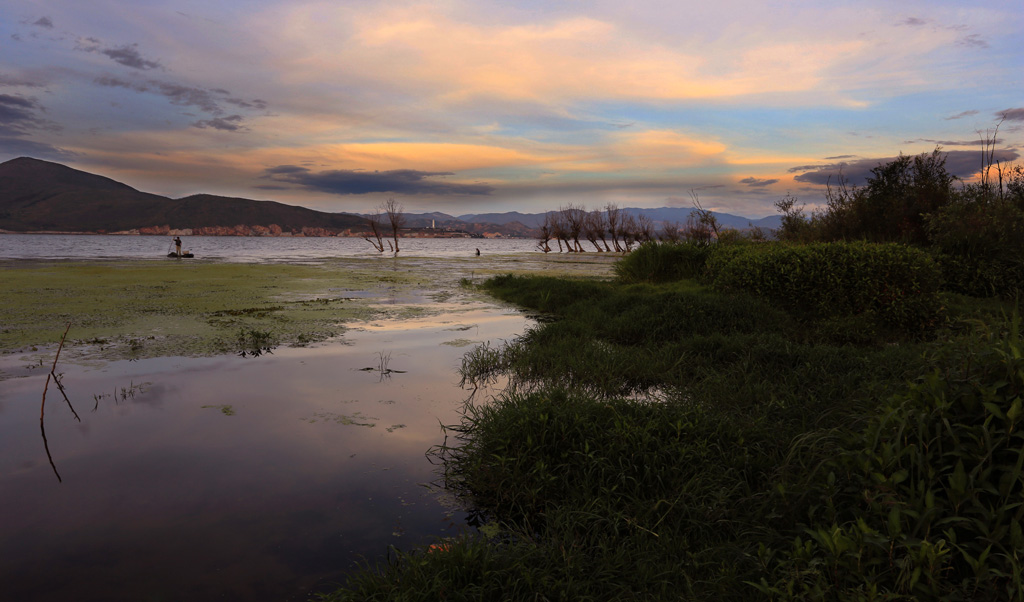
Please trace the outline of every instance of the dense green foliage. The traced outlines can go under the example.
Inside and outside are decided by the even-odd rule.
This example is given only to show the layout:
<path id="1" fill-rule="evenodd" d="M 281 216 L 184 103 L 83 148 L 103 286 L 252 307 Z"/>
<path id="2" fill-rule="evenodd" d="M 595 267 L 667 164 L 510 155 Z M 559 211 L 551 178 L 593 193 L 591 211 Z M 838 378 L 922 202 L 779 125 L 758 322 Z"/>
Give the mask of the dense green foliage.
<path id="1" fill-rule="evenodd" d="M 782 599 L 869 599 L 883 592 L 915 599 L 1024 600 L 1024 533 L 1024 430 L 1024 342 L 1016 319 L 1003 333 L 986 330 L 928 354 L 933 367 L 901 393 L 886 400 L 861 431 L 851 434 L 836 458 L 820 466 L 809 489 L 818 498 L 814 521 L 791 547 L 778 553 L 764 549 L 759 552 L 775 582 L 763 576 L 759 590 Z"/>
<path id="2" fill-rule="evenodd" d="M 1020 166 L 986 165 L 980 182 L 958 185 L 957 179 L 946 171 L 944 155 L 937 151 L 913 157 L 903 156 L 875 168 L 864 187 L 850 187 L 841 179 L 829 190 L 827 207 L 806 217 L 794 198 L 787 197 L 776 203 L 783 216 L 779 239 L 792 242 L 870 241 L 911 244 L 933 253 L 941 266 L 948 290 L 977 296 L 996 295 L 1011 298 L 1024 291 L 1024 169 Z"/>
<path id="3" fill-rule="evenodd" d="M 941 317 L 941 305 L 938 294 L 941 277 L 939 269 L 927 254 L 917 249 L 898 244 L 827 243 L 802 245 L 763 245 L 729 248 L 714 252 L 708 261 L 708 280 L 720 291 L 746 291 L 795 311 L 806 311 L 816 316 L 827 317 L 868 315 L 879 319 L 883 325 L 912 333 L 923 332 L 935 326 Z"/>

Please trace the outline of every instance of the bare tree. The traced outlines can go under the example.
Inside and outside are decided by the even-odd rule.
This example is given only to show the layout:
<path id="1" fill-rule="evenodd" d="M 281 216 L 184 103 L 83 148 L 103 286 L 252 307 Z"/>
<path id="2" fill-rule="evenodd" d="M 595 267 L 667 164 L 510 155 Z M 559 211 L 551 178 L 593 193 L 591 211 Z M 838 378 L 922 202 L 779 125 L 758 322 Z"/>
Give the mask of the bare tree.
<path id="1" fill-rule="evenodd" d="M 579 241 L 579 238 L 583 230 L 586 214 L 586 210 L 581 206 L 570 204 L 559 209 L 566 224 L 568 237 L 571 242 L 571 251 L 580 252 L 584 251 Z"/>
<path id="2" fill-rule="evenodd" d="M 557 241 L 560 253 L 563 252 L 563 240 L 568 247 L 567 228 L 560 212 L 548 212 L 546 215 L 546 219 L 548 219 L 552 237 Z"/>
<path id="3" fill-rule="evenodd" d="M 636 232 L 638 242 L 645 242 L 655 239 L 655 228 L 653 220 L 649 215 L 643 214 L 639 214 L 636 219 L 637 228 Z"/>
<path id="4" fill-rule="evenodd" d="M 603 252 L 604 250 L 598 243 L 598 239 L 604 239 L 604 224 L 602 214 L 598 211 L 585 212 L 584 218 L 583 231 L 588 241 L 595 246 L 597 252 Z"/>
<path id="5" fill-rule="evenodd" d="M 620 210 L 616 204 L 612 203 L 608 203 L 605 208 L 606 220 L 609 235 L 611 236 L 614 249 L 617 252 L 623 252 L 618 239 L 620 235 L 621 217 Z"/>
<path id="6" fill-rule="evenodd" d="M 995 159 L 995 155 L 996 145 L 999 141 L 997 137 L 999 129 L 1006 117 L 1002 117 L 993 130 L 987 130 L 983 135 L 979 129 L 978 133 L 982 147 L 982 166 L 980 174 L 982 190 L 989 196 L 994 188 L 990 180 L 991 168 L 995 166 L 998 174 L 999 182 L 999 186 L 998 191 L 1000 200 L 1004 197 L 1003 190 L 1003 165 L 1001 161 Z"/>
<path id="7" fill-rule="evenodd" d="M 661 240 L 671 242 L 679 242 L 682 236 L 680 232 L 681 227 L 678 221 L 664 221 L 662 227 L 660 238 Z"/>
<path id="8" fill-rule="evenodd" d="M 403 213 L 404 209 L 402 205 L 391 198 L 386 201 L 383 205 L 383 210 L 387 216 L 391 228 L 394 245 L 393 251 L 397 254 L 399 251 L 399 245 L 398 241 L 400 234 L 400 230 L 405 222 L 405 217 Z"/>
<path id="9" fill-rule="evenodd" d="M 549 242 L 552 238 L 552 220 L 550 214 L 545 214 L 544 221 L 540 227 L 539 232 L 539 240 L 537 247 L 545 253 L 551 252 L 551 248 Z"/>
<path id="10" fill-rule="evenodd" d="M 683 237 L 688 241 L 700 244 L 709 244 L 713 237 L 711 228 L 700 220 L 699 215 L 695 212 L 690 212 L 683 230 Z"/>
<path id="11" fill-rule="evenodd" d="M 700 223 L 708 227 L 714 234 L 716 239 L 719 234 L 720 226 L 714 214 L 709 210 L 705 210 L 701 205 L 698 194 L 695 190 L 691 189 L 689 192 L 695 212 L 697 212 Z"/>
<path id="12" fill-rule="evenodd" d="M 637 239 L 638 225 L 632 214 L 622 214 L 620 232 L 623 240 L 624 252 L 630 252 Z"/>
<path id="13" fill-rule="evenodd" d="M 377 208 L 373 213 L 369 215 L 368 219 L 371 230 L 375 240 L 365 237 L 363 238 L 371 243 L 379 252 L 383 253 L 384 249 L 384 245 L 382 233 L 382 213 L 380 208 Z"/>

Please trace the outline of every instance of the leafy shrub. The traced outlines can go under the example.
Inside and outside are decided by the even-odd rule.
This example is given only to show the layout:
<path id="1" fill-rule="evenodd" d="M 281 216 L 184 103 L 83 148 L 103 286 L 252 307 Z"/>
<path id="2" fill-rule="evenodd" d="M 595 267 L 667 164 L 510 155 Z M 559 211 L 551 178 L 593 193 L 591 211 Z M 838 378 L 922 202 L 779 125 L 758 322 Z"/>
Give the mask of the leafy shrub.
<path id="1" fill-rule="evenodd" d="M 614 270 L 620 281 L 627 283 L 647 282 L 657 283 L 696 278 L 701 274 L 712 251 L 712 246 L 696 242 L 662 242 L 653 241 L 644 243 L 615 264 Z"/>
<path id="2" fill-rule="evenodd" d="M 781 599 L 866 599 L 870 598 L 1024 600 L 1024 532 L 1024 358 L 1024 346 L 1016 317 L 1005 332 L 986 332 L 971 344 L 946 346 L 930 357 L 935 369 L 913 383 L 905 393 L 893 397 L 839 458 L 822 471 L 829 473 L 820 488 L 822 505 L 830 508 L 831 523 L 816 523 L 786 551 L 777 555 L 763 547 L 761 560 L 778 568 L 775 582 L 761 581 L 760 590 Z"/>
<path id="3" fill-rule="evenodd" d="M 958 202 L 946 206 L 928 218 L 928 232 L 933 244 L 936 259 L 941 267 L 947 288 L 952 291 L 975 296 L 996 296 L 1011 297 L 1024 292 L 1024 210 L 1009 201 L 992 198 L 982 189 L 967 187 L 958 197 Z"/>
<path id="4" fill-rule="evenodd" d="M 799 246 L 775 245 L 721 249 L 708 260 L 708 276 L 715 289 L 722 291 L 744 291 L 816 317 L 829 317 L 868 314 L 876 316 L 883 324 L 907 332 L 920 332 L 937 324 L 942 313 L 938 293 L 941 277 L 938 267 L 923 251 L 895 244 L 843 243 L 824 243 Z"/>

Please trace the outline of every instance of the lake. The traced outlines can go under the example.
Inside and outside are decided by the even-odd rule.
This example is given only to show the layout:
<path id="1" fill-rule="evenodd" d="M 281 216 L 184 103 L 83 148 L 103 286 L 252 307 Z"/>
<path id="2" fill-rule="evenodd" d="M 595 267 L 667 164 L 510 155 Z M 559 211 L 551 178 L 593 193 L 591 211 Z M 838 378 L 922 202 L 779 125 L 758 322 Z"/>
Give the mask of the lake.
<path id="1" fill-rule="evenodd" d="M 182 238 L 184 250 L 189 250 L 199 259 L 222 261 L 278 261 L 291 262 L 321 259 L 327 257 L 369 257 L 382 255 L 362 238 L 330 237 L 222 237 L 196 236 Z M 165 259 L 168 252 L 173 251 L 173 237 L 154 236 L 25 234 L 0 234 L 0 259 Z M 476 249 L 489 254 L 521 254 L 538 253 L 535 240 L 527 239 L 422 238 L 400 238 L 400 256 L 445 257 L 462 257 L 475 255 Z"/>
<path id="2" fill-rule="evenodd" d="M 45 442 L 38 418 L 53 352 L 0 355 L 0 559 L 2 599 L 42 601 L 214 600 L 305 601 L 312 592 L 333 590 L 358 565 L 386 560 L 390 545 L 405 551 L 469 529 L 466 512 L 437 485 L 439 474 L 427 451 L 446 440 L 442 425 L 458 423 L 460 409 L 471 392 L 459 388 L 457 371 L 463 354 L 484 341 L 496 344 L 521 334 L 532 322 L 520 312 L 456 285 L 475 270 L 546 269 L 559 262 L 582 273 L 608 274 L 612 258 L 555 256 L 532 251 L 532 240 L 402 239 L 402 263 L 387 258 L 388 270 L 409 269 L 433 282 L 410 302 L 388 296 L 386 289 L 368 302 L 387 305 L 382 317 L 350 323 L 342 336 L 310 347 L 279 347 L 257 356 L 169 357 L 120 361 L 60 361 L 57 368 L 70 405 L 51 381 L 45 397 Z M 65 258 L 105 261 L 155 256 L 160 262 L 167 242 L 161 238 L 116 236 L 0 235 L 0 259 L 51 264 Z M 188 237 L 185 244 L 203 261 L 316 262 L 348 253 L 354 258 L 378 256 L 366 242 L 354 239 L 216 238 Z M 402 304 L 426 306 L 427 312 L 395 311 Z M 479 391 L 474 400 L 485 403 L 493 391 Z"/>

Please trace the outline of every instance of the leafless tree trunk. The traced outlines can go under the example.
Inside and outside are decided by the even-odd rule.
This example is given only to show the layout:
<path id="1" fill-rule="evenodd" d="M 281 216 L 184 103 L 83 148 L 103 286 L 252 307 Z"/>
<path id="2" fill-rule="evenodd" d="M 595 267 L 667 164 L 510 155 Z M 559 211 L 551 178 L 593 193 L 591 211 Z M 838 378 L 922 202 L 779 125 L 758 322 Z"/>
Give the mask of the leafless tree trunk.
<path id="1" fill-rule="evenodd" d="M 620 210 L 616 204 L 612 203 L 608 203 L 605 208 L 606 217 L 606 221 L 608 228 L 609 235 L 611 236 L 614 249 L 617 252 L 622 252 L 623 250 L 620 245 L 618 238 L 620 234 L 621 215 Z"/>
<path id="2" fill-rule="evenodd" d="M 595 247 L 598 253 L 604 251 L 598 243 L 598 239 L 604 239 L 604 224 L 602 214 L 598 211 L 591 211 L 584 214 L 584 225 L 583 227 L 584 235 Z"/>
<path id="3" fill-rule="evenodd" d="M 621 221 L 622 223 L 620 231 L 623 241 L 625 252 L 630 252 L 634 243 L 637 239 L 638 226 L 635 218 L 630 214 L 623 214 Z"/>
<path id="4" fill-rule="evenodd" d="M 405 217 L 403 213 L 404 207 L 393 199 L 389 199 L 383 204 L 383 209 L 387 216 L 392 230 L 392 234 L 394 242 L 394 253 L 398 253 L 400 249 L 398 241 L 400 234 L 400 230 L 405 222 Z"/>
<path id="5" fill-rule="evenodd" d="M 568 242 L 566 232 L 566 226 L 560 213 L 550 212 L 545 216 L 550 220 L 549 223 L 552 237 L 558 242 L 559 253 L 563 252 L 563 241 L 565 241 L 568 247 Z"/>
<path id="6" fill-rule="evenodd" d="M 636 217 L 637 229 L 637 239 L 641 242 L 647 242 L 655 239 L 655 227 L 652 218 L 645 214 L 641 214 Z"/>
<path id="7" fill-rule="evenodd" d="M 583 230 L 586 214 L 585 209 L 581 206 L 571 204 L 559 209 L 566 223 L 568 237 L 571 241 L 571 251 L 580 252 L 584 251 L 579 241 L 579 238 Z"/>
<path id="8" fill-rule="evenodd" d="M 371 243 L 379 252 L 383 253 L 384 249 L 384 244 L 381 229 L 382 225 L 381 220 L 382 215 L 379 207 L 367 218 L 373 234 L 376 240 L 364 237 L 364 239 Z"/>
<path id="9" fill-rule="evenodd" d="M 550 252 L 551 250 L 549 243 L 552 237 L 552 230 L 550 214 L 545 214 L 544 221 L 540 227 L 538 247 L 541 250 L 546 253 Z"/>

